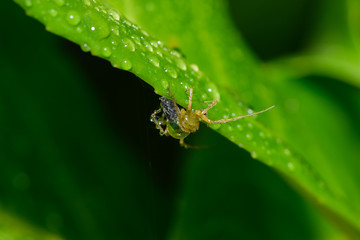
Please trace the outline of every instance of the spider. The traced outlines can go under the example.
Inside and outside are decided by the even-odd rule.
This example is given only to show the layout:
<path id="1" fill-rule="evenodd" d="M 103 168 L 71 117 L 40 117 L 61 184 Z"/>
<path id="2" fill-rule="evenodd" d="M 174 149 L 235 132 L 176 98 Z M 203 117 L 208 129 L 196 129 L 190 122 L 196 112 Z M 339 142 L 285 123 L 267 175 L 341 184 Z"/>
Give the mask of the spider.
<path id="1" fill-rule="evenodd" d="M 165 97 L 160 97 L 161 105 L 160 109 L 156 110 L 151 116 L 151 121 L 155 123 L 157 128 L 160 132 L 161 135 L 169 136 L 169 135 L 176 139 L 180 139 L 180 145 L 186 148 L 190 148 L 191 146 L 185 143 L 184 140 L 190 133 L 196 132 L 199 128 L 200 119 L 201 120 L 209 124 L 214 124 L 225 123 L 238 120 L 247 117 L 262 113 L 269 110 L 275 106 L 272 106 L 264 110 L 246 115 L 233 118 L 229 119 L 222 119 L 214 121 L 209 119 L 207 116 L 207 112 L 218 103 L 217 100 L 207 101 L 203 103 L 212 103 L 204 110 L 199 109 L 197 110 L 193 110 L 192 107 L 193 88 L 186 90 L 190 92 L 189 96 L 189 100 L 188 104 L 187 109 L 182 108 L 180 109 L 177 104 L 173 95 L 169 88 L 169 92 L 171 96 L 171 100 Z M 159 117 L 157 116 L 162 110 L 163 114 Z M 165 129 L 161 126 L 166 126 Z"/>

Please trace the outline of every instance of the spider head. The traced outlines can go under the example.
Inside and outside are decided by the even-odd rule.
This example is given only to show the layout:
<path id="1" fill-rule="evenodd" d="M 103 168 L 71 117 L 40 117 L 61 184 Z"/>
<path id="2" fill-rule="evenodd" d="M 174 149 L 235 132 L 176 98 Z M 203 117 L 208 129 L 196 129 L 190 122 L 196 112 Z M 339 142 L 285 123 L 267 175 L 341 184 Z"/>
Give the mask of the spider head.
<path id="1" fill-rule="evenodd" d="M 195 112 L 195 111 L 190 110 L 186 111 L 185 109 L 181 109 L 181 113 L 179 119 L 179 125 L 183 131 L 190 133 L 195 132 L 198 130 L 199 126 L 199 118 Z"/>

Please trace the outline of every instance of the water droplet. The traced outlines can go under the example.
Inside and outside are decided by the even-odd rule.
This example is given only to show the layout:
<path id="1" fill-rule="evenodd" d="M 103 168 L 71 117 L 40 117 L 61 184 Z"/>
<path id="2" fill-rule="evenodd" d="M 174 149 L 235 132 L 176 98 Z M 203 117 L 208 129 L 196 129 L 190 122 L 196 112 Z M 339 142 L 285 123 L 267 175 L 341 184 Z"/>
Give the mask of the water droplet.
<path id="1" fill-rule="evenodd" d="M 30 0 L 25 0 L 24 3 L 25 7 L 26 7 L 30 8 L 32 5 L 32 1 Z"/>
<path id="2" fill-rule="evenodd" d="M 114 27 L 110 30 L 117 36 L 119 36 L 120 35 L 119 30 L 117 27 Z"/>
<path id="3" fill-rule="evenodd" d="M 238 124 L 236 125 L 238 126 L 236 126 L 238 130 L 241 130 L 239 131 L 243 130 L 243 129 L 242 125 Z"/>
<path id="4" fill-rule="evenodd" d="M 228 131 L 233 131 L 232 127 L 230 125 L 227 127 Z"/>
<path id="5" fill-rule="evenodd" d="M 83 0 L 83 3 L 88 6 L 90 6 L 91 2 L 90 4 L 90 0 Z"/>
<path id="6" fill-rule="evenodd" d="M 112 9 L 111 9 L 108 11 L 110 16 L 112 16 L 115 20 L 119 21 L 120 20 L 120 16 L 118 12 L 116 10 Z"/>
<path id="7" fill-rule="evenodd" d="M 176 70 L 171 66 L 170 65 L 166 67 L 165 68 L 165 72 L 167 72 L 171 77 L 176 78 L 177 78 L 178 75 Z"/>
<path id="8" fill-rule="evenodd" d="M 244 144 L 240 143 L 237 145 L 242 148 L 244 146 L 242 145 Z"/>
<path id="9" fill-rule="evenodd" d="M 131 37 L 136 45 L 139 45 L 142 49 L 143 47 L 143 46 L 141 42 L 139 37 L 137 36 L 131 36 Z"/>
<path id="10" fill-rule="evenodd" d="M 230 138 L 232 140 L 236 139 L 235 138 L 235 136 L 231 135 Z"/>
<path id="11" fill-rule="evenodd" d="M 132 64 L 129 60 L 125 60 L 121 62 L 120 68 L 124 70 L 130 70 L 132 68 Z"/>
<path id="12" fill-rule="evenodd" d="M 76 30 L 79 34 L 80 33 L 84 30 L 80 27 L 77 27 Z"/>
<path id="13" fill-rule="evenodd" d="M 212 129 L 217 130 L 221 127 L 221 124 L 212 124 L 210 125 Z"/>
<path id="14" fill-rule="evenodd" d="M 285 150 L 284 148 L 284 154 L 288 156 L 291 154 L 290 150 L 286 148 Z"/>
<path id="15" fill-rule="evenodd" d="M 287 167 L 291 170 L 293 171 L 295 167 L 294 166 L 292 162 L 288 162 Z"/>
<path id="16" fill-rule="evenodd" d="M 199 67 L 195 64 L 191 64 L 190 67 L 196 72 L 200 71 L 199 70 Z"/>
<path id="17" fill-rule="evenodd" d="M 236 113 L 231 113 L 231 116 L 234 117 L 236 116 Z"/>
<path id="18" fill-rule="evenodd" d="M 247 133 L 246 136 L 247 139 L 251 140 L 253 137 L 254 136 L 250 133 Z"/>
<path id="19" fill-rule="evenodd" d="M 81 45 L 81 49 L 85 52 L 88 52 L 92 49 L 87 45 L 89 44 L 85 43 Z"/>
<path id="20" fill-rule="evenodd" d="M 251 109 L 248 109 L 247 112 L 249 114 L 251 114 L 255 112 Z"/>
<path id="21" fill-rule="evenodd" d="M 152 46 L 150 45 L 151 44 L 145 41 L 144 42 L 145 48 L 151 52 L 153 52 L 154 51 Z"/>
<path id="22" fill-rule="evenodd" d="M 95 38 L 99 39 L 103 39 L 109 36 L 110 34 L 110 30 L 107 24 L 103 19 L 99 18 L 95 18 L 94 20 L 96 20 L 96 24 L 92 25 L 90 28 L 90 29 L 93 35 L 94 33 Z"/>
<path id="23" fill-rule="evenodd" d="M 253 124 L 252 123 L 248 123 L 248 127 L 251 128 L 253 128 Z"/>
<path id="24" fill-rule="evenodd" d="M 62 6 L 65 4 L 65 0 L 53 0 L 55 3 L 56 4 L 61 7 Z"/>
<path id="25" fill-rule="evenodd" d="M 161 84 L 163 88 L 168 89 L 169 88 L 169 84 L 168 81 L 164 80 L 163 81 L 162 79 Z"/>
<path id="26" fill-rule="evenodd" d="M 135 49 L 135 45 L 133 41 L 128 38 L 124 38 L 126 39 L 123 39 L 123 43 L 125 48 L 129 49 L 129 51 L 134 52 L 136 48 Z"/>
<path id="27" fill-rule="evenodd" d="M 102 50 L 102 55 L 105 57 L 110 57 L 112 53 L 111 51 L 108 47 L 104 47 Z"/>
<path id="28" fill-rule="evenodd" d="M 145 36 L 148 37 L 149 35 L 145 30 L 141 29 L 141 33 Z"/>
<path id="29" fill-rule="evenodd" d="M 187 68 L 186 64 L 184 60 L 180 58 L 179 58 L 174 61 L 176 61 L 176 65 L 181 69 L 185 71 L 187 70 Z"/>
<path id="30" fill-rule="evenodd" d="M 160 47 L 164 47 L 164 43 L 161 41 L 157 41 L 157 43 Z"/>
<path id="31" fill-rule="evenodd" d="M 53 9 L 50 9 L 49 12 L 50 16 L 55 17 L 59 14 L 58 13 L 57 10 Z"/>
<path id="32" fill-rule="evenodd" d="M 157 42 L 155 40 L 151 40 L 150 43 L 153 47 L 157 48 L 158 46 Z"/>
<path id="33" fill-rule="evenodd" d="M 251 154 L 252 158 L 254 158 L 254 160 L 257 156 L 257 154 L 254 150 Z"/>
<path id="34" fill-rule="evenodd" d="M 157 50 L 156 53 L 158 55 L 161 57 L 163 57 L 163 53 L 162 55 L 161 51 Z"/>
<path id="35" fill-rule="evenodd" d="M 207 93 L 206 95 L 205 93 L 201 95 L 201 98 L 204 100 L 208 99 Z"/>
<path id="36" fill-rule="evenodd" d="M 263 132 L 259 132 L 259 136 L 263 138 L 265 138 L 265 134 Z"/>
<path id="37" fill-rule="evenodd" d="M 159 59 L 155 56 L 153 55 L 149 55 L 148 58 L 153 65 L 157 67 L 161 66 L 160 65 Z"/>
<path id="38" fill-rule="evenodd" d="M 81 20 L 81 19 L 79 15 L 76 11 L 69 11 L 67 15 L 66 19 L 69 24 L 74 25 L 74 26 L 79 24 Z"/>
<path id="39" fill-rule="evenodd" d="M 172 59 L 168 58 L 170 57 L 165 56 L 165 60 L 170 63 L 173 63 Z"/>

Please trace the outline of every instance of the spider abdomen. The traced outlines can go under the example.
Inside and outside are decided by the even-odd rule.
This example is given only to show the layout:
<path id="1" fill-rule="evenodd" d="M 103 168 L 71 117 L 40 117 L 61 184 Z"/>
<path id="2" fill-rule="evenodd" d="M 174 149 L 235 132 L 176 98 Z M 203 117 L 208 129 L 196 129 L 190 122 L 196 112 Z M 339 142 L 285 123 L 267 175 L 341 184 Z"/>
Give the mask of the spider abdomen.
<path id="1" fill-rule="evenodd" d="M 189 133 L 196 132 L 199 128 L 199 119 L 195 112 L 191 110 L 189 111 L 185 111 L 185 109 L 181 109 L 181 113 L 179 117 L 179 124 L 181 128 L 185 131 Z"/>

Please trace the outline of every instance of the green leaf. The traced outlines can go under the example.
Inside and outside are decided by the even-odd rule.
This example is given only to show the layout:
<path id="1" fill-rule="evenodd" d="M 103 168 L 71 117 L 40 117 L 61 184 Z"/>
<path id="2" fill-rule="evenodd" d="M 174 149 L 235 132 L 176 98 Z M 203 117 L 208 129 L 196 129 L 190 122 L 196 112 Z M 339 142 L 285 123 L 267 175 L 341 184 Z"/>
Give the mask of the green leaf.
<path id="1" fill-rule="evenodd" d="M 36 227 L 30 225 L 22 220 L 18 217 L 12 216 L 11 214 L 7 213 L 0 209 L 0 239 L 12 239 L 16 240 L 31 239 L 57 240 L 63 239 L 63 238 L 54 234 L 45 231 Z"/>
<path id="2" fill-rule="evenodd" d="M 314 32 L 309 41 L 309 45 L 305 51 L 293 56 L 282 59 L 277 62 L 278 65 L 285 65 L 286 68 L 292 69 L 293 74 L 300 77 L 312 74 L 325 76 L 345 82 L 359 88 L 360 86 L 360 72 L 359 68 L 360 62 L 360 33 L 359 29 L 360 9 L 360 5 L 359 1 L 349 0 L 340 1 L 332 0 L 322 2 L 322 6 L 317 13 L 317 22 L 313 28 Z"/>
<path id="3" fill-rule="evenodd" d="M 254 118 L 247 118 L 240 121 L 211 127 L 238 145 L 246 149 L 256 158 L 280 172 L 293 184 L 312 199 L 333 219 L 345 228 L 349 235 L 359 237 L 360 226 L 358 218 L 360 211 L 357 203 L 360 198 L 357 173 L 358 165 L 356 158 L 360 152 L 356 148 L 359 138 L 346 126 L 355 126 L 348 117 L 341 117 L 341 103 L 335 108 L 336 98 L 308 83 L 313 78 L 299 79 L 288 67 L 264 69 L 252 55 L 231 24 L 226 12 L 226 7 L 221 1 L 178 1 L 170 3 L 163 1 L 154 4 L 139 0 L 131 2 L 72 1 L 16 0 L 28 13 L 44 23 L 47 29 L 80 45 L 85 50 L 110 61 L 114 66 L 132 72 L 154 87 L 156 93 L 169 97 L 168 88 L 173 92 L 177 101 L 185 107 L 187 101 L 186 88 L 194 88 L 194 108 L 205 108 L 201 101 L 217 99 L 220 103 L 208 114 L 211 119 L 229 118 L 245 114 L 248 110 L 246 105 L 254 106 L 256 112 L 276 103 L 278 108 Z M 345 143 L 339 147 L 333 144 L 333 139 L 344 139 Z M 118 12 L 122 12 L 137 25 L 128 20 Z M 321 118 L 313 114 L 321 111 Z M 182 54 L 177 51 L 171 48 L 180 48 Z M 334 136 L 328 134 L 335 129 Z M 346 161 L 338 161 L 344 156 Z M 167 43 L 159 42 L 156 37 Z"/>

